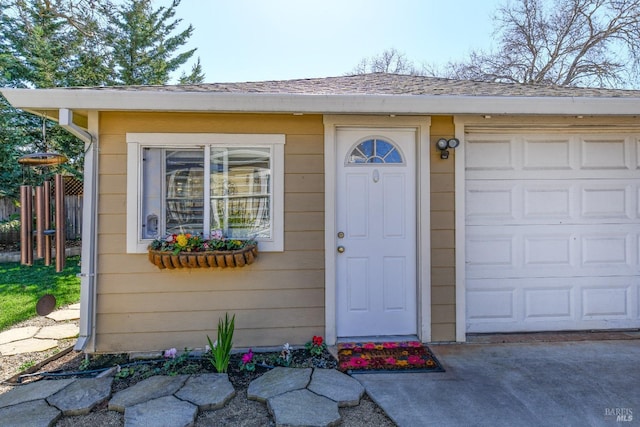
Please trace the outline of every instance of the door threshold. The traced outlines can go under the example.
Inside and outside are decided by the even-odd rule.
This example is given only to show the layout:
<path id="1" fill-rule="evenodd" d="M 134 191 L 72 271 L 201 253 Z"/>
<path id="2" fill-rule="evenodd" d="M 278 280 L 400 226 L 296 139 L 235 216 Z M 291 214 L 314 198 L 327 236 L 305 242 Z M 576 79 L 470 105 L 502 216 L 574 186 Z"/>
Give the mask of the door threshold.
<path id="1" fill-rule="evenodd" d="M 337 344 L 341 343 L 352 342 L 391 342 L 414 341 L 420 341 L 416 335 L 383 335 L 379 336 L 368 336 L 346 337 L 341 337 L 337 338 Z"/>

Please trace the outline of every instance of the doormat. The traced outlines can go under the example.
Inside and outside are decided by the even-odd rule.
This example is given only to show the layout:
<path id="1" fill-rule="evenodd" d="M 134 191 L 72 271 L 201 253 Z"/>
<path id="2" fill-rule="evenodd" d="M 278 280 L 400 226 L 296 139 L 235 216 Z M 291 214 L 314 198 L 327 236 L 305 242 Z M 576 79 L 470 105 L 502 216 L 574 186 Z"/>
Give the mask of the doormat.
<path id="1" fill-rule="evenodd" d="M 361 373 L 372 373 L 377 372 L 381 373 L 396 372 L 445 372 L 442 366 L 428 348 L 418 341 L 408 342 L 388 342 L 376 343 L 372 342 L 360 343 L 338 343 L 338 368 L 342 371 L 350 374 Z"/>

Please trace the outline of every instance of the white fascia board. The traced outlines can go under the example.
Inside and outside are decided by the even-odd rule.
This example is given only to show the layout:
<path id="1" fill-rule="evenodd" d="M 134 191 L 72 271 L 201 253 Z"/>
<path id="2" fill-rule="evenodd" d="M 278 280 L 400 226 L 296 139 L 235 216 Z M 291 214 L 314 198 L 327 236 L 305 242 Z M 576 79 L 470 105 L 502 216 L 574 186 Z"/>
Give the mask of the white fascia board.
<path id="1" fill-rule="evenodd" d="M 178 92 L 162 90 L 64 89 L 15 89 L 5 88 L 0 90 L 12 105 L 17 108 L 34 110 L 67 108 L 106 111 L 169 111 L 222 112 L 291 113 L 354 114 L 478 114 L 588 115 L 640 115 L 640 98 L 540 97 L 417 95 L 325 95 L 195 92 Z"/>

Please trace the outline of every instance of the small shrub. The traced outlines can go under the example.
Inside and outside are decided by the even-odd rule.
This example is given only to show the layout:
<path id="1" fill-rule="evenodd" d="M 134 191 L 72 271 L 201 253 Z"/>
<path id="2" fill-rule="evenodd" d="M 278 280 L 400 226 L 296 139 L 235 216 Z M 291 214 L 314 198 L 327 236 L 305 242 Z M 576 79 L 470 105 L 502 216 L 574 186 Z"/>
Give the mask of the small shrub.
<path id="1" fill-rule="evenodd" d="M 207 338 L 211 351 L 211 363 L 219 373 L 227 373 L 233 343 L 232 341 L 233 337 L 235 320 L 235 316 L 234 314 L 230 320 L 227 312 L 224 321 L 220 318 L 218 323 L 217 338 L 216 342 L 213 344 L 208 335 Z"/>
<path id="2" fill-rule="evenodd" d="M 311 341 L 310 341 L 305 344 L 305 348 L 314 356 L 320 356 L 326 348 L 326 344 L 321 336 L 313 336 Z"/>

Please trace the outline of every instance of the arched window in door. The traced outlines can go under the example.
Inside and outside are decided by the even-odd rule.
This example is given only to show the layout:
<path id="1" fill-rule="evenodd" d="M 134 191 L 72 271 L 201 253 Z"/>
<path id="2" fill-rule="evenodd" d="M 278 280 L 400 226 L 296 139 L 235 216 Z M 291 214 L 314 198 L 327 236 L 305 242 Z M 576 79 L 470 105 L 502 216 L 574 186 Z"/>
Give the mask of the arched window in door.
<path id="1" fill-rule="evenodd" d="M 351 151 L 348 155 L 345 163 L 348 165 L 371 164 L 403 164 L 404 160 L 403 156 L 399 148 L 393 143 L 384 139 L 376 137 L 369 137 L 363 141 L 359 142 Z"/>

